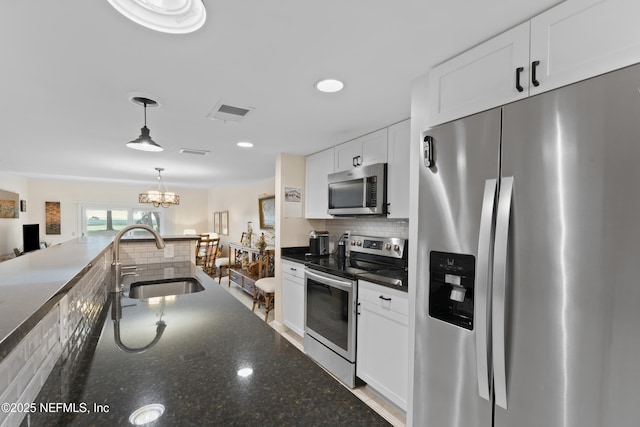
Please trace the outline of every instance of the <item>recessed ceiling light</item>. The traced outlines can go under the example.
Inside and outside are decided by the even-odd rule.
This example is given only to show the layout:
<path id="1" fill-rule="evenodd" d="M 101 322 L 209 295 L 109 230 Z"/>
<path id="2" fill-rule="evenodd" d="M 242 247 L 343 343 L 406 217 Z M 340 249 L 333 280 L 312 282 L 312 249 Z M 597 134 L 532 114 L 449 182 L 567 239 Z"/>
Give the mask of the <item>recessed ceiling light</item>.
<path id="1" fill-rule="evenodd" d="M 237 372 L 239 376 L 243 377 L 247 377 L 253 374 L 253 369 L 251 368 L 244 368 L 242 369 L 241 369 Z"/>
<path id="2" fill-rule="evenodd" d="M 246 141 L 241 141 L 237 143 L 237 146 L 243 148 L 251 148 L 253 147 L 253 143 Z"/>
<path id="3" fill-rule="evenodd" d="M 126 17 L 140 25 L 158 31 L 166 33 L 181 34 L 189 33 L 197 30 L 202 27 L 206 19 L 206 11 L 202 0 L 167 0 L 163 1 L 153 0 L 108 0 L 111 5 L 119 12 Z"/>
<path id="4" fill-rule="evenodd" d="M 332 93 L 340 91 L 344 88 L 344 82 L 334 79 L 325 79 L 316 83 L 316 87 L 319 91 L 328 93 Z"/>
<path id="5" fill-rule="evenodd" d="M 164 413 L 165 407 L 161 404 L 149 404 L 137 409 L 131 414 L 129 418 L 129 422 L 134 425 L 143 425 L 154 421 L 160 417 Z"/>

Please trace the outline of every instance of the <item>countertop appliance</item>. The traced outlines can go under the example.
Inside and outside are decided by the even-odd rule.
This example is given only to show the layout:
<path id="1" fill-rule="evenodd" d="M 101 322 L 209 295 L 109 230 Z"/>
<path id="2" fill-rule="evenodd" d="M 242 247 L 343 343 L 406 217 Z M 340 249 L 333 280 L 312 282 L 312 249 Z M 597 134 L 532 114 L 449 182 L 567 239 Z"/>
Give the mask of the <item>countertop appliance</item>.
<path id="1" fill-rule="evenodd" d="M 350 257 L 327 257 L 310 259 L 305 265 L 305 320 L 304 351 L 348 386 L 355 388 L 357 282 L 359 278 L 407 291 L 407 256 L 406 239 L 353 236 L 346 241 L 350 252 Z"/>
<path id="2" fill-rule="evenodd" d="M 360 215 L 387 215 L 386 185 L 387 163 L 379 163 L 364 166 L 360 166 L 350 170 L 333 173 L 328 175 L 328 214 L 341 216 Z"/>
<path id="3" fill-rule="evenodd" d="M 309 248 L 311 256 L 322 256 L 329 255 L 329 232 L 325 231 L 315 231 L 315 230 L 310 233 L 309 242 Z"/>
<path id="4" fill-rule="evenodd" d="M 640 416 L 640 372 L 637 363 L 640 352 L 638 264 L 640 257 L 640 198 L 637 186 L 640 181 L 640 66 L 634 66 L 422 131 L 424 157 L 419 168 L 419 190 L 413 405 L 409 418 L 411 425 L 503 427 L 591 427 L 636 425 Z M 413 109 L 425 104 L 422 95 L 415 95 Z"/>

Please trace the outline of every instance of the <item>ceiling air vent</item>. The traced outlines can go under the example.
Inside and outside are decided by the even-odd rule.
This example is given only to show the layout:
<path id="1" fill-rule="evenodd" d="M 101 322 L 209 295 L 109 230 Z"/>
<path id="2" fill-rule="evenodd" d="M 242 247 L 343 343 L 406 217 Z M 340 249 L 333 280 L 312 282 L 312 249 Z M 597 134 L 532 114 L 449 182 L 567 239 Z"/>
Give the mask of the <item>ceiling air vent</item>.
<path id="1" fill-rule="evenodd" d="M 245 117 L 253 108 L 248 108 L 228 105 L 220 102 L 214 106 L 214 107 L 207 117 L 213 120 L 218 120 L 234 122 L 238 123 L 242 121 Z"/>
<path id="2" fill-rule="evenodd" d="M 210 152 L 207 150 L 194 149 L 186 148 L 181 148 L 179 152 L 183 154 L 188 154 L 205 156 Z"/>

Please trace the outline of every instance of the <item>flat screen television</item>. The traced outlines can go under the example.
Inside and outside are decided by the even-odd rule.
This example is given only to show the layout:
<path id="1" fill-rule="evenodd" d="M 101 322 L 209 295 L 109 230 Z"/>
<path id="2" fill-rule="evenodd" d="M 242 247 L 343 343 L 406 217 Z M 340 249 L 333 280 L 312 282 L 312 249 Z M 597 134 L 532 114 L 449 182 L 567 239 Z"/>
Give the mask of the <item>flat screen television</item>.
<path id="1" fill-rule="evenodd" d="M 23 252 L 25 253 L 39 249 L 40 249 L 39 228 L 39 224 L 23 224 Z"/>

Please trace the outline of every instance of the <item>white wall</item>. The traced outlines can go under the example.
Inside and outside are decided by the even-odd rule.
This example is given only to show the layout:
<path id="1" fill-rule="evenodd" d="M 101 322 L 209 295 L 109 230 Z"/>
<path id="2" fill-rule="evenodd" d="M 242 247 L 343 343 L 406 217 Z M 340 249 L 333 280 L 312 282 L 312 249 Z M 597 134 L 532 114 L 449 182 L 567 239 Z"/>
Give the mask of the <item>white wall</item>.
<path id="1" fill-rule="evenodd" d="M 309 220 L 304 218 L 305 213 L 304 210 L 306 194 L 306 157 L 287 154 L 279 154 L 276 159 L 276 214 L 277 244 L 278 248 L 283 247 L 308 246 L 309 240 L 309 233 L 323 224 L 323 220 Z M 300 218 L 293 215 L 287 215 L 284 197 L 284 193 L 285 187 L 295 187 L 301 189 L 302 197 L 300 204 Z M 293 204 L 290 206 L 297 206 Z"/>
<path id="2" fill-rule="evenodd" d="M 213 231 L 213 213 L 220 211 L 229 211 L 229 236 L 220 235 L 222 245 L 224 245 L 223 253 L 227 255 L 229 242 L 239 242 L 242 232 L 247 231 L 247 222 L 252 221 L 254 233 L 260 234 L 259 225 L 258 199 L 263 196 L 275 194 L 275 181 L 273 177 L 269 179 L 253 183 L 240 186 L 232 186 L 218 187 L 208 190 L 208 207 L 206 227 L 196 228 L 196 233 L 208 232 Z M 267 236 L 273 236 L 273 230 L 263 230 Z M 274 244 L 274 240 L 268 241 L 270 244 Z"/>
<path id="3" fill-rule="evenodd" d="M 0 260 L 4 257 L 13 255 L 13 248 L 19 248 L 22 244 L 22 225 L 29 223 L 29 206 L 27 203 L 27 212 L 19 212 L 19 218 L 0 218 Z M 8 174 L 0 172 L 0 189 L 13 192 L 18 193 L 20 200 L 29 200 L 28 186 L 28 182 L 27 178 L 15 175 Z"/>
<path id="4" fill-rule="evenodd" d="M 144 185 L 95 182 L 71 181 L 44 179 L 30 179 L 28 207 L 30 223 L 39 223 L 41 240 L 55 244 L 75 238 L 78 234 L 79 205 L 95 202 L 100 203 L 121 203 L 129 205 L 137 205 L 138 194 L 147 190 Z M 171 207 L 164 210 L 165 222 L 165 230 L 161 230 L 163 235 L 177 235 L 182 234 L 185 228 L 203 228 L 206 224 L 206 204 L 207 190 L 201 190 L 170 188 L 180 196 L 180 205 Z M 59 201 L 61 205 L 61 235 L 45 235 L 45 212 L 44 205 L 45 201 Z M 141 207 L 151 206 L 140 204 Z"/>
<path id="5" fill-rule="evenodd" d="M 0 219 L 0 256 L 13 252 L 13 248 L 22 246 L 22 224 L 40 223 L 40 240 L 53 244 L 73 239 L 78 236 L 79 205 L 91 202 L 136 205 L 138 194 L 148 189 L 145 185 L 113 183 L 75 181 L 33 178 L 28 178 L 2 173 L 0 177 L 0 189 L 19 193 L 21 199 L 27 201 L 27 213 L 21 213 L 19 219 Z M 165 229 L 161 234 L 168 235 L 181 235 L 184 229 L 207 229 L 207 190 L 170 188 L 181 196 L 181 205 L 165 209 Z M 56 201 L 61 203 L 61 235 L 45 235 L 45 205 L 46 201 Z"/>

